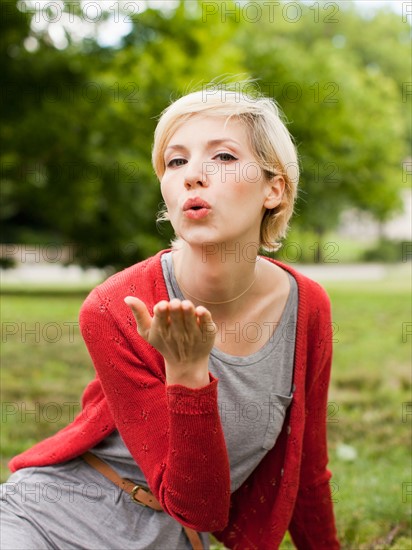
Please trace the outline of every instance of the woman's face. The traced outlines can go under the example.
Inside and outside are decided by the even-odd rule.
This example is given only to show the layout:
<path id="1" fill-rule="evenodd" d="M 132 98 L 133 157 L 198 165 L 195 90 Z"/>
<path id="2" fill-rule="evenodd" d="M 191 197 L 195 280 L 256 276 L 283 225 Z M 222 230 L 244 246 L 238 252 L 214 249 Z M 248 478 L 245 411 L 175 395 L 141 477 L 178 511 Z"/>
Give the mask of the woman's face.
<path id="1" fill-rule="evenodd" d="M 258 243 L 261 220 L 266 208 L 274 208 L 280 203 L 284 187 L 284 180 L 280 175 L 268 180 L 265 176 L 254 157 L 250 146 L 246 126 L 237 119 L 232 119 L 225 125 L 226 118 L 195 115 L 176 130 L 166 148 L 164 159 L 166 168 L 161 181 L 161 191 L 174 229 L 177 235 L 190 244 L 194 245 L 227 243 L 232 245 Z"/>

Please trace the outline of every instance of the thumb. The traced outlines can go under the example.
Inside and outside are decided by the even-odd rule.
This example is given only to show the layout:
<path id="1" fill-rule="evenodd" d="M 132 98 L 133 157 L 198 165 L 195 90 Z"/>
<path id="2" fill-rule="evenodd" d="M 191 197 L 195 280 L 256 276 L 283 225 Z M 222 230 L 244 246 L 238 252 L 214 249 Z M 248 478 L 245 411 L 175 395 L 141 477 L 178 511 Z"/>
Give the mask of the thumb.
<path id="1" fill-rule="evenodd" d="M 137 327 L 138 333 L 145 338 L 150 330 L 152 322 L 152 318 L 144 302 L 137 298 L 131 296 L 127 296 L 123 301 L 129 306 L 132 311 L 137 323 Z"/>

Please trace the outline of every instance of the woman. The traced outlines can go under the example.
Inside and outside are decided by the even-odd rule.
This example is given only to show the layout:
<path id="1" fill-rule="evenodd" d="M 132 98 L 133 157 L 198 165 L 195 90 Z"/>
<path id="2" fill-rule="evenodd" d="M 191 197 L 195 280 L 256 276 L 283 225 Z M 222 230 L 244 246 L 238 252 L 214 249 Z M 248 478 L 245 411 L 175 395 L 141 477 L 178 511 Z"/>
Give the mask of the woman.
<path id="1" fill-rule="evenodd" d="M 90 293 L 80 312 L 80 327 L 98 374 L 83 394 L 83 410 L 71 425 L 10 461 L 13 474 L 3 488 L 3 548 L 77 548 L 140 549 L 207 548 L 210 531 L 230 549 L 277 549 L 288 528 L 298 549 L 338 549 L 329 485 L 326 444 L 326 409 L 331 360 L 329 300 L 320 286 L 287 266 L 257 255 L 259 247 L 277 249 L 291 217 L 298 179 L 296 150 L 273 102 L 266 98 L 253 98 L 236 91 L 211 90 L 185 95 L 164 111 L 155 132 L 153 164 L 160 181 L 166 210 L 177 237 L 172 248 L 114 275 Z"/>

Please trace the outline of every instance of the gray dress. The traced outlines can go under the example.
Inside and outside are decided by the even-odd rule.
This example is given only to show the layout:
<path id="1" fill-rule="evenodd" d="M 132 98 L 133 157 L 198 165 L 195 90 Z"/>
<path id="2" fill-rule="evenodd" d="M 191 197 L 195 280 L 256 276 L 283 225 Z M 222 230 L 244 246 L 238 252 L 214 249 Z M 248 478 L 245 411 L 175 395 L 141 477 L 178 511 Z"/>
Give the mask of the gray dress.
<path id="1" fill-rule="evenodd" d="M 102 550 L 190 550 L 190 545 L 180 524 L 167 514 L 143 507 L 131 501 L 130 497 L 79 458 L 65 463 L 46 467 L 22 469 L 13 474 L 2 487 L 0 546 L 1 550 L 38 550 L 42 549 L 69 550 L 79 549 Z M 298 297 L 296 281 L 290 274 L 290 293 L 278 326 L 267 326 L 267 335 L 253 320 L 244 327 L 246 338 L 259 338 L 266 342 L 257 352 L 247 356 L 232 356 L 214 347 L 210 355 L 209 370 L 218 380 L 218 405 L 230 461 L 231 491 L 237 490 L 275 443 L 282 427 L 286 410 L 292 399 L 292 382 Z M 144 485 L 146 481 L 140 469 L 133 460 L 118 431 L 114 431 L 91 451 L 107 462 L 121 475 Z M 162 257 L 162 267 L 170 298 L 184 299 L 173 273 L 172 253 L 164 253 Z M 205 549 L 209 547 L 208 533 L 201 534 Z"/>

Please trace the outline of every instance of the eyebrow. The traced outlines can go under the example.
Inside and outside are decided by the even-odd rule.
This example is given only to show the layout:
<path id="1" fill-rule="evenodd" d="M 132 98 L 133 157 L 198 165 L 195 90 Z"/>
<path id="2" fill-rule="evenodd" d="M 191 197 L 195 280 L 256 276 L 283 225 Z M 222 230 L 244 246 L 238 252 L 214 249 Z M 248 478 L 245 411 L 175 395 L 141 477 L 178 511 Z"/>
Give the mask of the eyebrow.
<path id="1" fill-rule="evenodd" d="M 230 138 L 219 138 L 221 139 L 216 139 L 210 140 L 207 142 L 207 146 L 212 146 L 219 145 L 225 143 L 231 143 L 235 145 L 240 146 L 240 143 Z M 188 148 L 183 145 L 179 144 L 174 144 L 167 147 L 166 146 L 165 153 L 168 149 L 177 150 L 188 150 L 186 149 Z"/>

